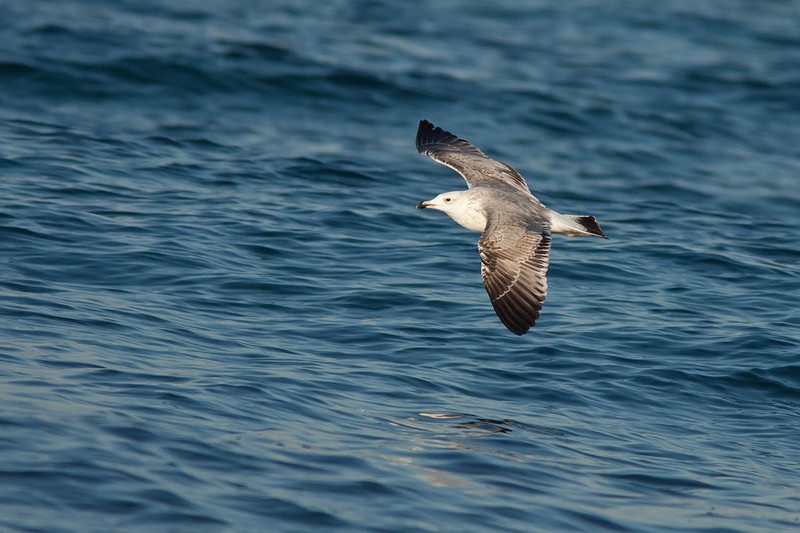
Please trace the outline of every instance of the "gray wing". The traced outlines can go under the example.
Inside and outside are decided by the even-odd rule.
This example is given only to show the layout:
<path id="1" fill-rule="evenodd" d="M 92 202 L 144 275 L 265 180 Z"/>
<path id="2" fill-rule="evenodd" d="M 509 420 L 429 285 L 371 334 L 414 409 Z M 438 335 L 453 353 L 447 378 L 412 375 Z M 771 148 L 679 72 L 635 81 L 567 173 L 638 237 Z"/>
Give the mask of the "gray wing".
<path id="1" fill-rule="evenodd" d="M 535 324 L 546 296 L 547 288 L 546 273 L 548 268 L 551 237 L 549 225 L 532 220 L 526 222 L 517 220 L 494 220 L 490 218 L 478 244 L 482 265 L 481 271 L 484 284 L 494 309 L 500 319 L 509 330 L 518 335 L 524 334 Z"/>
<path id="2" fill-rule="evenodd" d="M 438 127 L 434 127 L 428 120 L 421 120 L 419 126 L 416 138 L 416 146 L 420 154 L 426 155 L 436 161 L 457 171 L 466 181 L 469 188 L 480 186 L 497 186 L 501 184 L 520 190 L 530 194 L 529 188 L 524 179 L 516 170 L 505 164 L 490 158 L 470 143 Z"/>

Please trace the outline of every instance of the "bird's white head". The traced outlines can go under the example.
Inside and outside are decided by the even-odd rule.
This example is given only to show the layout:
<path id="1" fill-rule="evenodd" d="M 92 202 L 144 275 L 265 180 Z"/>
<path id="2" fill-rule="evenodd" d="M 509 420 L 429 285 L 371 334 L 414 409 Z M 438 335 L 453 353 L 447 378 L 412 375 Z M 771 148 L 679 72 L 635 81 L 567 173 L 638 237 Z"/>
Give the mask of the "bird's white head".
<path id="1" fill-rule="evenodd" d="M 462 209 L 463 209 L 466 201 L 466 195 L 467 191 L 454 191 L 442 193 L 430 200 L 421 202 L 415 206 L 419 209 L 427 208 L 432 209 L 436 209 L 448 213 Z"/>
<path id="2" fill-rule="evenodd" d="M 419 209 L 424 209 L 426 208 L 439 210 L 447 214 L 460 225 L 473 231 L 482 232 L 486 224 L 486 219 L 482 210 L 477 207 L 470 190 L 465 191 L 456 191 L 443 193 L 430 200 L 421 202 L 415 206 Z"/>

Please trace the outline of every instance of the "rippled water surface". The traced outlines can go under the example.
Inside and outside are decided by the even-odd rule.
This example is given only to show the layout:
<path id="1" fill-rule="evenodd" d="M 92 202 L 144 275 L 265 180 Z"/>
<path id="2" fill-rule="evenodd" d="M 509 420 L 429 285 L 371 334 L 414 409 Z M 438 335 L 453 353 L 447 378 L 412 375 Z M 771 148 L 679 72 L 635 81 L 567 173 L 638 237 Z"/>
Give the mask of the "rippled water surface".
<path id="1" fill-rule="evenodd" d="M 800 1 L 622 2 L 426 2 L 355 1 L 107 2 L 0 2 L 0 529 L 12 531 L 773 531 L 800 528 L 800 128 Z M 481 284 L 476 237 L 440 213 L 414 210 L 415 203 L 464 185 L 457 174 L 417 154 L 412 141 L 421 117 L 452 131 L 521 171 L 542 201 L 561 212 L 595 214 L 611 240 L 554 238 L 547 302 L 535 329 L 518 338 L 499 324 Z"/>

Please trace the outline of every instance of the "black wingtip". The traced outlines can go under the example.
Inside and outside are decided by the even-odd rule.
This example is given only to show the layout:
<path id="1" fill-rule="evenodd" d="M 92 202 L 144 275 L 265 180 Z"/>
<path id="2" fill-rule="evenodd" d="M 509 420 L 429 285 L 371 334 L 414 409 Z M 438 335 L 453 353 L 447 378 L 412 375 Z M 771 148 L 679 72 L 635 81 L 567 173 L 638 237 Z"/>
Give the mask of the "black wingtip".
<path id="1" fill-rule="evenodd" d="M 504 320 L 501 316 L 501 321 L 506 328 L 517 336 L 525 335 L 531 328 L 535 327 L 535 323 L 538 318 L 539 313 L 537 312 L 532 320 L 525 320 L 524 318 L 516 317 L 513 319 L 508 319 Z"/>
<path id="2" fill-rule="evenodd" d="M 508 328 L 511 332 L 518 336 L 522 336 L 528 333 L 528 332 L 530 328 L 525 327 L 527 328 L 514 329 Z"/>
<path id="3" fill-rule="evenodd" d="M 439 128 L 435 127 L 432 123 L 425 119 L 421 119 L 419 124 L 415 142 L 418 152 L 423 153 L 425 149 L 424 146 L 434 140 L 436 132 L 436 130 L 443 131 Z"/>
<path id="4" fill-rule="evenodd" d="M 506 328 L 517 336 L 521 336 L 527 333 L 530 329 L 534 327 L 539 318 L 542 305 L 538 303 L 532 305 L 525 302 L 519 302 L 509 305 L 508 301 L 504 304 L 498 300 L 494 300 L 492 305 L 499 319 Z"/>
<path id="5" fill-rule="evenodd" d="M 467 141 L 458 137 L 450 132 L 434 125 L 427 120 L 421 119 L 419 125 L 415 142 L 417 150 L 421 154 L 430 156 L 440 150 L 449 150 L 462 152 L 477 156 L 486 157 L 482 152 Z"/>
<path id="6" fill-rule="evenodd" d="M 531 323 L 526 323 L 508 319 L 504 320 L 503 317 L 500 317 L 503 324 L 508 330 L 518 336 L 525 335 L 529 330 L 535 326 L 535 320 Z"/>
<path id="7" fill-rule="evenodd" d="M 470 146 L 467 142 L 461 139 L 452 133 L 432 124 L 429 120 L 422 119 L 420 121 L 416 137 L 416 146 L 419 152 L 423 153 L 437 145 L 452 147 L 455 145 L 463 144 Z"/>

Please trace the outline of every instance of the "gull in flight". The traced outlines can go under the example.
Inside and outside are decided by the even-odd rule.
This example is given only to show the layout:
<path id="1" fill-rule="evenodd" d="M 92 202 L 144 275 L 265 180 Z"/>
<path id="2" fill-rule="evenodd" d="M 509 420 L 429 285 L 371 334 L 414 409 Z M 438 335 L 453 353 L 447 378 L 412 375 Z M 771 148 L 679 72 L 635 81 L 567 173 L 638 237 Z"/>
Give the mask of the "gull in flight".
<path id="1" fill-rule="evenodd" d="M 468 190 L 442 193 L 430 200 L 421 202 L 415 207 L 441 210 L 463 227 L 481 233 L 478 244 L 483 282 L 495 311 L 504 325 L 514 334 L 523 335 L 534 325 L 539 316 L 547 291 L 546 273 L 548 268 L 552 233 L 561 233 L 571 236 L 592 236 L 607 238 L 594 217 L 583 215 L 563 215 L 546 207 L 530 191 L 523 177 L 514 168 L 490 158 L 470 143 L 432 124 L 426 120 L 421 120 L 417 131 L 416 146 L 420 153 L 456 171 L 466 180 Z"/>

